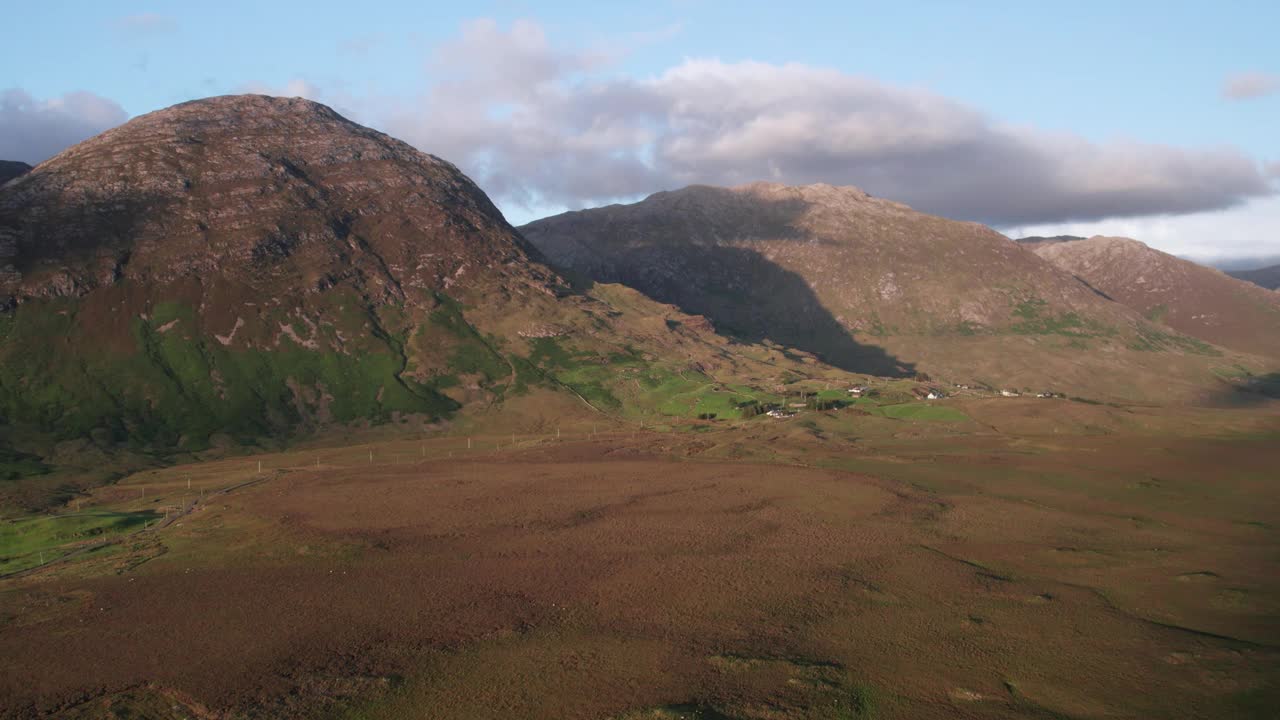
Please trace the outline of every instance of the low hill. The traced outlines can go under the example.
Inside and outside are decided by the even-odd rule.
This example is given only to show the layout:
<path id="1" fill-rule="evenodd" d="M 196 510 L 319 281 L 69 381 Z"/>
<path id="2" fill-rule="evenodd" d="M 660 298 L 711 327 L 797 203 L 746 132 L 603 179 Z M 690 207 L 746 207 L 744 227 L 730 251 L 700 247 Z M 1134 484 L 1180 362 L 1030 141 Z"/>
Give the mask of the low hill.
<path id="1" fill-rule="evenodd" d="M 1129 398 L 1195 394 L 1215 383 L 1210 367 L 1221 351 L 1198 340 L 1161 328 L 1000 234 L 984 226 L 926 215 L 899 203 L 872 197 L 855 188 L 818 185 L 795 187 L 760 183 L 730 188 L 699 186 L 655 194 L 641 202 L 567 213 L 528 224 L 520 230 L 558 266 L 577 280 L 623 283 L 713 321 L 717 327 L 747 341 L 770 340 L 811 351 L 831 363 L 850 370 L 889 374 L 924 372 L 958 382 L 1061 389 Z"/>
<path id="2" fill-rule="evenodd" d="M 1276 265 L 1257 269 L 1230 271 L 1227 274 L 1235 278 L 1246 281 L 1270 290 L 1280 290 L 1280 265 Z"/>
<path id="3" fill-rule="evenodd" d="M 1036 253 L 1102 292 L 1141 313 L 1153 322 L 1210 343 L 1244 352 L 1280 359 L 1280 296 L 1211 268 L 1156 250 L 1136 240 L 1097 236 L 1087 240 L 1038 247 Z"/>
<path id="4" fill-rule="evenodd" d="M 13 179 L 30 171 L 32 167 L 26 163 L 18 161 L 14 161 L 0 160 L 0 186 Z"/>

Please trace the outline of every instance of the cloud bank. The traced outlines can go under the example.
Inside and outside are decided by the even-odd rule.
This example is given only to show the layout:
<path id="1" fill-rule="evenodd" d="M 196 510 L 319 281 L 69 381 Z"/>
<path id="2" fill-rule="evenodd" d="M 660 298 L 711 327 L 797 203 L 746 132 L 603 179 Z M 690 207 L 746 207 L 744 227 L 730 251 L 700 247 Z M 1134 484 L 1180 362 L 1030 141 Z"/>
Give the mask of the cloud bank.
<path id="1" fill-rule="evenodd" d="M 1219 211 L 1275 196 L 1280 168 L 1263 165 L 1234 147 L 1187 148 L 1125 140 L 1098 143 L 1079 136 L 1005 124 L 968 105 L 927 90 L 888 85 L 869 78 L 811 65 L 688 59 L 652 76 L 637 78 L 616 73 L 615 64 L 641 36 L 627 36 L 605 50 L 567 49 L 553 45 L 537 23 L 524 20 L 505 27 L 487 19 L 467 23 L 457 37 L 435 48 L 426 64 L 427 84 L 418 98 L 359 96 L 298 79 L 282 85 L 246 84 L 242 91 L 301 96 L 330 103 L 341 112 L 459 164 L 502 206 L 534 212 L 632 200 L 653 192 L 698 183 L 729 185 L 761 180 L 798 184 L 817 182 L 856 185 L 873 194 L 906 202 L 924 211 L 1006 227 L 1084 222 L 1120 218 L 1165 217 Z M 126 119 L 123 109 L 110 100 L 82 92 L 39 101 L 20 89 L 0 92 L 0 158 L 35 162 Z M 138 26 L 164 25 L 160 19 L 140 15 Z M 1254 83 L 1235 92 L 1259 92 Z"/>
<path id="2" fill-rule="evenodd" d="M 53 99 L 39 100 L 19 88 L 0 91 L 0 159 L 23 161 L 34 165 L 45 160 L 64 149 L 125 121 L 129 116 L 119 104 L 89 92 L 72 92 Z"/>
<path id="3" fill-rule="evenodd" d="M 380 123 L 390 132 L 459 164 L 499 200 L 527 207 L 584 207 L 694 183 L 731 184 L 767 179 L 781 182 L 851 184 L 933 213 L 1003 225 L 1074 221 L 1157 214 L 1182 214 L 1227 208 L 1275 191 L 1255 160 L 1230 147 L 1191 149 L 1129 141 L 1096 143 L 1077 136 L 1005 125 L 973 108 L 928 91 L 890 86 L 867 78 L 809 65 L 690 59 L 645 80 L 610 75 L 608 55 L 554 48 L 536 22 L 517 22 L 505 30 L 490 20 L 470 22 L 457 39 L 437 49 L 428 70 L 436 79 L 419 102 L 398 108 Z"/>

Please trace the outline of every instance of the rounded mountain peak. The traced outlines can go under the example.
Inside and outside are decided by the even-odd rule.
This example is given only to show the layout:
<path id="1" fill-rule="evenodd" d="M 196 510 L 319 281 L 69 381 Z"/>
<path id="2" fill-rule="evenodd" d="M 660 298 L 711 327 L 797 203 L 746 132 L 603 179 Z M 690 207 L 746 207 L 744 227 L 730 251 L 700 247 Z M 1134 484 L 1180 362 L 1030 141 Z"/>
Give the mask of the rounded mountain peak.
<path id="1" fill-rule="evenodd" d="M 355 257 L 366 257 L 371 269 L 357 273 L 366 280 L 379 275 L 379 292 L 397 294 L 405 287 L 438 288 L 475 282 L 484 272 L 537 255 L 509 225 L 484 193 L 455 166 L 384 134 L 352 122 L 325 105 L 300 98 L 236 95 L 195 100 L 144 115 L 66 150 L 0 190 L 0 297 L 80 294 L 124 278 L 164 282 L 184 276 L 217 273 L 251 283 L 278 282 L 308 287 L 352 274 Z"/>

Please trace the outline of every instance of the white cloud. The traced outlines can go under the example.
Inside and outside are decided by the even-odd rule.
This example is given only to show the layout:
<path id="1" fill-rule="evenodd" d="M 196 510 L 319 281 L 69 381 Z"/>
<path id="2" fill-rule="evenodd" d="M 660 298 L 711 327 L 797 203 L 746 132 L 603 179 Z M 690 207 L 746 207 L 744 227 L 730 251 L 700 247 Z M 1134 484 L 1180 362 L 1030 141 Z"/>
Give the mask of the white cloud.
<path id="1" fill-rule="evenodd" d="M 469 23 L 458 38 L 437 50 L 429 66 L 434 80 L 421 102 L 402 106 L 380 123 L 392 133 L 461 165 L 501 202 L 527 207 L 587 206 L 693 183 L 732 184 L 767 178 L 783 182 L 852 184 L 938 214 L 1007 225 L 1216 210 L 1275 192 L 1256 161 L 1230 147 L 1190 149 L 1128 141 L 1094 143 L 1081 137 L 1003 125 L 976 109 L 926 90 L 896 87 L 834 70 L 804 65 L 689 59 L 652 78 L 634 79 L 609 74 L 607 53 L 556 49 L 536 23 L 524 21 L 504 30 L 491 20 Z"/>
<path id="2" fill-rule="evenodd" d="M 0 92 L 0 159 L 24 161 L 33 164 L 41 162 L 64 149 L 125 121 L 129 116 L 120 105 L 111 100 L 84 91 L 68 93 L 56 98 L 41 100 L 20 89 L 12 88 Z"/>
<path id="3" fill-rule="evenodd" d="M 1258 98 L 1272 94 L 1280 90 L 1280 76 L 1272 74 L 1256 72 L 1250 72 L 1233 75 L 1226 78 L 1223 83 L 1222 92 L 1223 97 L 1232 100 L 1242 100 Z"/>

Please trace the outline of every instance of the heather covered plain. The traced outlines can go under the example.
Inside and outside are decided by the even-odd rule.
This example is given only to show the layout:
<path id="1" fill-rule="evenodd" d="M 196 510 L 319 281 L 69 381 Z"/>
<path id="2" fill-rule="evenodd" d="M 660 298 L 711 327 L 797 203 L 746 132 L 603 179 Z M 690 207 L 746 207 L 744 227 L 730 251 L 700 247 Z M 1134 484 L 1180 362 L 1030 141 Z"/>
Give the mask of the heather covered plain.
<path id="1" fill-rule="evenodd" d="M 114 543 L 3 583 L 0 649 L 25 661 L 7 669 L 0 697 L 7 716 L 97 717 L 598 718 L 1269 717 L 1277 702 L 1280 641 L 1274 460 L 1280 420 L 1274 409 L 1180 410 L 1029 398 L 951 399 L 926 416 L 866 404 L 779 420 L 679 421 L 657 428 L 599 416 L 551 391 L 538 391 L 496 410 L 467 414 L 450 433 L 410 437 L 389 427 L 343 441 L 319 440 L 293 450 L 144 471 L 90 492 L 78 514 L 173 514 L 161 529 L 122 529 Z"/>

